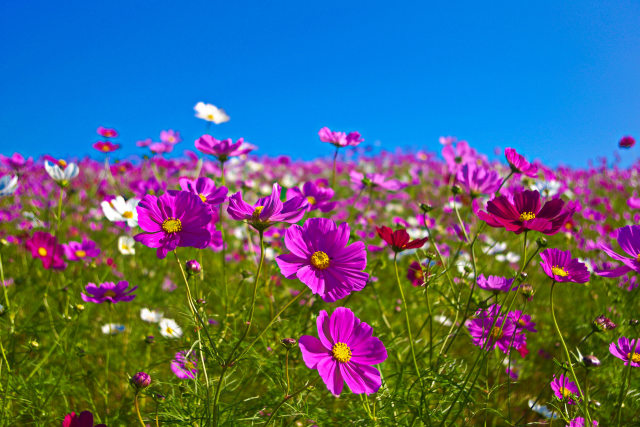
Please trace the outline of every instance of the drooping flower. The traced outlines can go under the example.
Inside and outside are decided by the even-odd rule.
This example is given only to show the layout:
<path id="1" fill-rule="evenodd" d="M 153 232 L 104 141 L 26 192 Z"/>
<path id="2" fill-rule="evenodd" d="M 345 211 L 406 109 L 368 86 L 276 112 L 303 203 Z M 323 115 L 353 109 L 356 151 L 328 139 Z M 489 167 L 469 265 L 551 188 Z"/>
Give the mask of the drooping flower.
<path id="1" fill-rule="evenodd" d="M 114 138 L 118 136 L 118 132 L 114 129 L 106 128 L 101 126 L 97 128 L 97 134 L 105 138 Z"/>
<path id="2" fill-rule="evenodd" d="M 307 199 L 308 203 L 308 210 L 311 211 L 318 209 L 322 212 L 329 212 L 335 208 L 336 202 L 329 201 L 334 197 L 334 190 L 330 188 L 318 186 L 312 180 L 304 183 L 302 189 L 295 187 L 290 188 L 287 192 L 287 199 L 290 199 L 294 197 L 302 197 Z"/>
<path id="3" fill-rule="evenodd" d="M 105 216 L 109 221 L 116 222 L 126 222 L 129 227 L 136 227 L 138 224 L 138 214 L 136 208 L 140 200 L 136 198 L 125 200 L 122 196 L 118 196 L 113 199 L 108 201 L 106 200 L 101 203 L 102 210 Z"/>
<path id="4" fill-rule="evenodd" d="M 331 220 L 324 218 L 309 218 L 303 226 L 293 225 L 286 230 L 284 239 L 286 248 L 292 252 L 276 256 L 276 261 L 283 275 L 289 279 L 297 278 L 311 289 L 314 294 L 318 294 L 326 302 L 332 302 L 345 297 L 352 292 L 362 290 L 366 285 L 369 275 L 363 272 L 367 263 L 365 247 L 363 242 L 355 242 L 348 245 L 350 230 L 348 223 L 343 223 L 338 226 Z"/>
<path id="5" fill-rule="evenodd" d="M 226 199 L 228 191 L 227 187 L 224 186 L 216 187 L 215 181 L 207 177 L 200 177 L 195 180 L 185 177 L 179 178 L 179 184 L 182 191 L 186 191 L 197 195 L 203 203 L 207 204 L 209 208 L 213 209 L 223 203 Z M 169 193 L 175 195 L 179 191 L 173 190 L 169 190 Z"/>
<path id="6" fill-rule="evenodd" d="M 66 415 L 62 423 L 62 427 L 106 427 L 105 424 L 94 424 L 94 418 L 93 414 L 89 411 L 84 411 L 79 414 L 72 412 Z"/>
<path id="7" fill-rule="evenodd" d="M 122 255 L 135 255 L 135 241 L 132 237 L 128 236 L 119 236 L 118 241 L 118 249 Z"/>
<path id="8" fill-rule="evenodd" d="M 622 148 L 630 148 L 634 146 L 635 144 L 635 139 L 631 136 L 624 136 L 620 139 L 619 143 L 619 147 Z"/>
<path id="9" fill-rule="evenodd" d="M 547 275 L 556 282 L 562 282 L 585 283 L 589 281 L 590 277 L 589 271 L 585 264 L 581 263 L 578 259 L 572 259 L 570 251 L 564 251 L 554 248 L 549 248 L 540 253 L 542 260 L 540 264 Z"/>
<path id="10" fill-rule="evenodd" d="M 630 258 L 625 257 L 618 254 L 609 246 L 603 243 L 599 244 L 599 248 L 612 258 L 624 264 L 612 270 L 595 270 L 595 274 L 605 277 L 619 277 L 631 271 L 640 272 L 640 225 L 628 225 L 617 230 L 617 241 L 621 249 L 626 253 L 632 257 Z"/>
<path id="11" fill-rule="evenodd" d="M 88 283 L 85 287 L 85 289 L 89 295 L 81 292 L 81 297 L 85 302 L 102 303 L 107 302 L 115 304 L 119 302 L 127 302 L 132 300 L 137 296 L 133 292 L 137 289 L 137 285 L 129 289 L 129 283 L 126 281 L 120 281 L 116 284 L 112 282 L 107 282 L 97 285 L 93 283 Z"/>
<path id="12" fill-rule="evenodd" d="M 80 261 L 97 257 L 101 252 L 96 243 L 90 240 L 85 237 L 82 242 L 71 241 L 63 245 L 65 255 L 68 260 L 73 261 Z"/>
<path id="13" fill-rule="evenodd" d="M 241 156 L 247 154 L 256 148 L 250 144 L 245 143 L 243 138 L 239 138 L 234 144 L 232 139 L 218 140 L 210 135 L 206 134 L 196 140 L 195 147 L 204 154 L 209 154 L 214 156 L 221 162 L 227 161 L 229 157 Z"/>
<path id="14" fill-rule="evenodd" d="M 78 176 L 79 172 L 79 168 L 75 163 L 71 163 L 67 164 L 66 160 L 60 159 L 56 163 L 52 163 L 46 159 L 44 163 L 45 169 L 49 176 L 60 186 L 65 187 L 69 185 L 70 181 L 74 178 Z"/>
<path id="15" fill-rule="evenodd" d="M 198 102 L 194 108 L 196 112 L 196 117 L 216 124 L 220 124 L 226 122 L 230 120 L 230 118 L 223 109 L 219 109 L 214 105 L 210 104 L 206 104 L 203 102 Z"/>
<path id="16" fill-rule="evenodd" d="M 504 152 L 506 159 L 514 173 L 520 173 L 533 178 L 537 177 L 538 173 L 538 167 L 528 162 L 521 154 L 517 153 L 515 149 L 511 148 L 506 148 Z"/>
<path id="17" fill-rule="evenodd" d="M 160 138 L 161 142 L 168 143 L 174 145 L 182 141 L 181 137 L 179 132 L 170 129 L 168 130 L 164 130 L 160 132 Z"/>
<path id="18" fill-rule="evenodd" d="M 140 312 L 140 316 L 143 321 L 150 323 L 156 323 L 160 322 L 163 318 L 163 313 L 155 310 L 150 310 L 147 308 L 142 308 Z"/>
<path id="19" fill-rule="evenodd" d="M 558 399 L 565 402 L 570 405 L 575 405 L 580 399 L 579 391 L 575 383 L 571 381 L 567 377 L 562 374 L 558 377 L 554 376 L 550 384 L 551 388 L 555 395 Z"/>
<path id="20" fill-rule="evenodd" d="M 373 365 L 379 364 L 387 359 L 387 352 L 385 346 L 377 337 L 373 337 L 371 326 L 357 318 L 350 309 L 343 307 L 337 307 L 330 317 L 325 310 L 320 311 L 317 320 L 317 330 L 319 339 L 313 336 L 304 335 L 299 338 L 299 345 L 305 365 L 310 369 L 316 369 L 330 392 L 335 395 L 340 395 L 345 381 L 351 392 L 357 394 L 371 394 L 377 392 L 381 385 L 381 379 L 379 371 Z"/>
<path id="21" fill-rule="evenodd" d="M 330 143 L 337 147 L 354 146 L 358 145 L 364 141 L 359 132 L 351 132 L 347 134 L 343 132 L 336 132 L 332 131 L 327 127 L 323 127 L 318 133 L 319 137 L 322 142 Z"/>
<path id="22" fill-rule="evenodd" d="M 120 148 L 122 146 L 119 144 L 113 144 L 112 142 L 108 141 L 100 141 L 93 144 L 93 148 L 101 152 L 106 153 L 112 152 Z"/>
<path id="23" fill-rule="evenodd" d="M 494 170 L 489 170 L 472 162 L 463 165 L 457 172 L 456 177 L 457 182 L 465 191 L 469 195 L 474 198 L 482 194 L 491 194 L 497 191 L 501 183 L 501 178 L 499 173 Z"/>
<path id="24" fill-rule="evenodd" d="M 181 191 L 174 195 L 166 194 L 159 197 L 152 195 L 146 195 L 140 202 L 137 207 L 139 226 L 146 232 L 135 235 L 134 240 L 152 248 L 157 248 L 157 258 L 166 258 L 167 253 L 179 247 L 193 247 L 202 249 L 208 246 L 211 236 L 207 226 L 211 219 L 211 214 L 208 207 L 202 203 L 201 199 L 190 192 Z"/>
<path id="25" fill-rule="evenodd" d="M 525 190 L 514 193 L 513 197 L 499 196 L 488 202 L 486 207 L 487 212 L 478 210 L 476 213 L 478 217 L 492 227 L 503 228 L 518 234 L 524 231 L 535 230 L 547 235 L 552 235 L 558 232 L 563 225 L 570 219 L 574 212 L 571 208 L 563 210 L 565 203 L 559 198 L 548 201 L 541 207 L 540 195 L 538 191 Z"/>
<path id="26" fill-rule="evenodd" d="M 410 241 L 410 237 L 406 229 L 402 228 L 395 231 L 385 225 L 381 227 L 376 227 L 377 234 L 382 239 L 390 246 L 394 252 L 401 252 L 405 250 L 421 248 L 428 240 L 427 237 Z"/>
<path id="27" fill-rule="evenodd" d="M 624 361 L 624 366 L 628 366 L 630 362 L 632 367 L 640 367 L 640 339 L 630 340 L 625 337 L 620 337 L 617 342 L 612 342 L 609 347 L 609 350 L 612 355 Z"/>
<path id="28" fill-rule="evenodd" d="M 181 327 L 172 319 L 167 318 L 163 318 L 159 323 L 160 332 L 163 337 L 170 338 L 180 338 L 183 333 Z"/>
<path id="29" fill-rule="evenodd" d="M 237 192 L 229 198 L 229 204 L 227 211 L 232 218 L 239 221 L 246 221 L 253 227 L 258 230 L 264 230 L 269 227 L 278 222 L 296 223 L 304 216 L 308 203 L 306 199 L 298 197 L 289 200 L 283 203 L 280 199 L 281 187 L 276 183 L 274 183 L 271 195 L 266 197 L 260 198 L 254 205 L 250 205 L 243 200 L 241 192 Z"/>
<path id="30" fill-rule="evenodd" d="M 479 274 L 476 283 L 479 288 L 490 291 L 495 292 L 508 292 L 517 289 L 517 286 L 512 286 L 515 279 L 514 278 L 508 279 L 505 277 L 491 275 L 485 278 L 484 274 Z"/>
<path id="31" fill-rule="evenodd" d="M 472 338 L 473 344 L 487 351 L 494 349 L 496 346 L 507 355 L 511 348 L 518 349 L 526 344 L 526 336 L 510 316 L 498 315 L 501 307 L 497 303 L 484 310 L 478 310 L 475 314 L 466 324 L 468 330 Z"/>
<path id="32" fill-rule="evenodd" d="M 56 237 L 44 231 L 36 231 L 30 239 L 26 241 L 26 247 L 31 253 L 34 258 L 39 258 L 42 262 L 43 267 L 46 269 L 57 269 L 62 270 L 66 268 L 66 264 L 63 259 L 64 250 L 63 246 L 59 244 Z"/>
<path id="33" fill-rule="evenodd" d="M 171 363 L 171 369 L 176 376 L 181 379 L 195 379 L 198 372 L 197 365 L 198 367 L 198 359 L 196 356 L 195 352 L 191 352 L 187 357 L 187 351 L 181 351 L 177 353 L 176 352 L 174 360 Z"/>

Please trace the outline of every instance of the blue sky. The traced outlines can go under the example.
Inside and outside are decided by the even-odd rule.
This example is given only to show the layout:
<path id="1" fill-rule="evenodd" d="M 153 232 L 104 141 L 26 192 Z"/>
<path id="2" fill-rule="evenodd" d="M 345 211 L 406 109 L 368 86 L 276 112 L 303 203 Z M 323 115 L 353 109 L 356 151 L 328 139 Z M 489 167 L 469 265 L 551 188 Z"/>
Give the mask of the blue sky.
<path id="1" fill-rule="evenodd" d="M 330 146 L 318 142 L 317 131 L 324 125 L 336 130 L 360 130 L 367 142 L 380 141 L 382 148 L 411 147 L 437 151 L 439 135 L 455 135 L 489 155 L 495 146 L 514 146 L 528 156 L 554 164 L 586 165 L 587 160 L 613 153 L 622 134 L 640 135 L 640 3 L 636 1 L 526 2 L 429 2 L 325 1 L 319 2 L 277 1 L 153 1 L 49 2 L 36 0 L 3 2 L 0 12 L 0 95 L 0 153 L 19 151 L 28 154 L 79 155 L 93 152 L 91 144 L 98 140 L 95 130 L 99 125 L 117 128 L 121 134 L 122 156 L 142 152 L 134 146 L 137 140 L 151 137 L 157 140 L 161 130 L 170 128 L 180 131 L 185 139 L 177 149 L 193 148 L 193 141 L 205 130 L 205 123 L 193 116 L 193 106 L 200 100 L 226 109 L 232 121 L 212 128 L 215 137 L 242 137 L 260 147 L 259 153 L 307 159 L 330 154 Z M 636 148 L 622 154 L 636 157 Z"/>

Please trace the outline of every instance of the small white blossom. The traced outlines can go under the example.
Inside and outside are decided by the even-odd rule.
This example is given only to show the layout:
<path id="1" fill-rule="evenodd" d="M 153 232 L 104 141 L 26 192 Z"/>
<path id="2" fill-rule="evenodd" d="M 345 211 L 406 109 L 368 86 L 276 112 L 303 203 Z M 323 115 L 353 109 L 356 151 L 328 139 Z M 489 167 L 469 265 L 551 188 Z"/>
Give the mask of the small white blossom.
<path id="1" fill-rule="evenodd" d="M 64 186 L 68 185 L 70 180 L 78 176 L 79 172 L 79 168 L 75 163 L 71 163 L 67 164 L 65 160 L 60 160 L 54 164 L 45 159 L 44 165 L 46 170 L 50 177 L 60 185 Z"/>
<path id="2" fill-rule="evenodd" d="M 120 236 L 118 239 L 118 248 L 121 254 L 126 255 L 135 255 L 135 241 L 132 237 L 128 236 Z"/>
<path id="3" fill-rule="evenodd" d="M 138 224 L 138 216 L 136 208 L 140 200 L 136 198 L 132 198 L 126 201 L 122 196 L 118 196 L 110 201 L 105 201 L 101 202 L 101 205 L 103 212 L 107 219 L 113 222 L 127 222 L 128 227 L 136 227 Z"/>
<path id="4" fill-rule="evenodd" d="M 182 335 L 182 330 L 180 327 L 173 319 L 164 318 L 160 321 L 159 326 L 161 335 L 167 338 L 180 338 Z"/>
<path id="5" fill-rule="evenodd" d="M 196 117 L 212 122 L 216 124 L 220 124 L 226 122 L 230 120 L 230 118 L 223 109 L 219 109 L 214 105 L 210 104 L 206 104 L 202 102 L 198 102 L 194 108 L 196 112 Z"/>
<path id="6" fill-rule="evenodd" d="M 106 324 L 101 327 L 102 331 L 103 334 L 110 335 L 116 335 L 125 331 L 125 326 L 121 324 L 111 323 L 107 323 L 109 324 Z"/>
<path id="7" fill-rule="evenodd" d="M 146 322 L 152 323 L 156 323 L 160 322 L 163 318 L 163 313 L 155 310 L 150 310 L 147 308 L 142 308 L 140 314 L 141 319 Z"/>

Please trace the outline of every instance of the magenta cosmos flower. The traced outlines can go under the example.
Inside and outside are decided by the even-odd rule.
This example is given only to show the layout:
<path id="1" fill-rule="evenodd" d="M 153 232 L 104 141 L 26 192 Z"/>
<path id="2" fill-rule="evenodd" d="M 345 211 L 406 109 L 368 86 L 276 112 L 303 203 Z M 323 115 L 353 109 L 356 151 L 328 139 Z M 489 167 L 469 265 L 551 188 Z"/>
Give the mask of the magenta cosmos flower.
<path id="1" fill-rule="evenodd" d="M 542 260 L 540 264 L 547 275 L 556 282 L 565 282 L 584 283 L 588 282 L 590 278 L 590 274 L 586 265 L 576 259 L 572 259 L 570 251 L 564 251 L 554 248 L 549 248 L 540 253 Z"/>
<path id="2" fill-rule="evenodd" d="M 492 227 L 503 228 L 518 234 L 524 231 L 535 230 L 547 235 L 554 235 L 573 215 L 573 209 L 563 210 L 565 203 L 560 199 L 554 199 L 546 202 L 542 208 L 539 191 L 525 190 L 515 193 L 512 197 L 500 196 L 493 199 L 487 203 L 486 211 L 476 211 L 478 217 Z"/>
<path id="3" fill-rule="evenodd" d="M 388 179 L 385 175 L 377 173 L 370 173 L 365 175 L 356 171 L 352 171 L 350 174 L 350 178 L 353 188 L 358 191 L 362 190 L 370 186 L 375 190 L 381 189 L 391 191 L 398 191 L 408 186 L 408 184 L 394 179 Z"/>
<path id="4" fill-rule="evenodd" d="M 514 173 L 520 173 L 533 178 L 537 177 L 538 171 L 538 167 L 530 163 L 521 155 L 517 153 L 515 149 L 511 148 L 506 148 L 504 152 L 506 158 L 511 168 Z"/>
<path id="5" fill-rule="evenodd" d="M 230 157 L 243 155 L 248 153 L 254 148 L 250 144 L 246 144 L 243 138 L 238 139 L 234 144 L 232 139 L 218 140 L 207 134 L 200 137 L 195 143 L 195 148 L 205 154 L 209 154 L 214 156 L 221 162 L 225 162 Z"/>
<path id="6" fill-rule="evenodd" d="M 151 248 L 157 248 L 157 258 L 166 258 L 167 253 L 179 247 L 193 247 L 201 249 L 207 247 L 211 239 L 211 235 L 207 228 L 212 216 L 208 208 L 198 196 L 186 191 L 181 191 L 174 195 L 168 194 L 157 197 L 153 195 L 146 195 L 136 207 L 139 226 L 146 232 L 135 235 L 135 240 Z"/>
<path id="7" fill-rule="evenodd" d="M 625 337 L 619 338 L 617 343 L 614 342 L 609 345 L 609 350 L 612 355 L 624 361 L 624 365 L 627 366 L 630 362 L 632 367 L 640 367 L 640 339 L 630 340 Z"/>
<path id="8" fill-rule="evenodd" d="M 93 144 L 93 148 L 101 152 L 106 153 L 112 152 L 120 148 L 120 144 L 114 144 L 109 141 L 100 141 Z"/>
<path id="9" fill-rule="evenodd" d="M 482 194 L 491 194 L 497 191 L 501 183 L 501 178 L 498 172 L 494 170 L 489 170 L 483 167 L 479 166 L 474 162 L 463 165 L 458 171 L 456 177 L 457 183 L 472 197 L 476 197 Z"/>
<path id="10" fill-rule="evenodd" d="M 33 257 L 41 259 L 44 269 L 57 269 L 62 270 L 66 268 L 66 264 L 61 256 L 64 254 L 64 247 L 59 244 L 56 237 L 46 232 L 40 231 L 36 231 L 30 239 L 26 241 L 26 248 L 31 252 Z"/>
<path id="11" fill-rule="evenodd" d="M 105 424 L 94 424 L 94 419 L 93 414 L 89 411 L 84 411 L 79 414 L 72 412 L 66 415 L 62 423 L 62 427 L 106 427 Z"/>
<path id="12" fill-rule="evenodd" d="M 330 188 L 320 186 L 313 182 L 309 181 L 304 183 L 302 190 L 297 187 L 290 188 L 287 192 L 287 198 L 290 199 L 296 197 L 302 197 L 307 199 L 308 203 L 308 210 L 310 211 L 318 209 L 322 212 L 328 212 L 334 209 L 337 203 L 329 201 L 334 197 L 334 190 Z"/>
<path id="13" fill-rule="evenodd" d="M 97 128 L 97 134 L 105 138 L 114 138 L 118 136 L 118 132 L 114 129 L 108 128 L 101 126 Z"/>
<path id="14" fill-rule="evenodd" d="M 107 282 L 97 285 L 93 283 L 90 283 L 86 285 L 85 289 L 89 295 L 81 292 L 81 298 L 86 302 L 100 303 L 109 302 L 115 304 L 119 302 L 127 302 L 132 300 L 137 296 L 131 293 L 137 289 L 137 286 L 136 286 L 128 290 L 129 284 L 127 281 L 121 281 L 116 284 L 112 282 Z"/>
<path id="15" fill-rule="evenodd" d="M 577 403 L 576 400 L 579 400 L 579 392 L 577 387 L 575 383 L 569 380 L 568 378 L 561 374 L 559 377 L 554 376 L 550 384 L 552 390 L 557 398 L 562 401 L 566 401 L 567 404 L 573 405 Z"/>
<path id="16" fill-rule="evenodd" d="M 179 132 L 170 129 L 168 130 L 164 130 L 160 132 L 160 138 L 161 142 L 169 143 L 174 145 L 182 141 Z"/>
<path id="17" fill-rule="evenodd" d="M 587 427 L 586 420 L 582 417 L 577 417 L 573 419 L 572 419 L 568 425 L 566 426 L 569 427 Z M 596 427 L 599 425 L 598 421 L 594 420 L 592 422 L 592 427 Z"/>
<path id="18" fill-rule="evenodd" d="M 63 245 L 65 255 L 68 260 L 73 261 L 80 261 L 97 257 L 101 251 L 97 247 L 96 243 L 83 237 L 83 242 L 71 241 Z"/>
<path id="19" fill-rule="evenodd" d="M 171 363 L 171 369 L 176 376 L 181 379 L 195 379 L 198 372 L 197 366 L 198 362 L 195 352 L 191 352 L 187 357 L 187 351 L 181 351 L 177 353 L 176 352 L 174 360 Z"/>
<path id="20" fill-rule="evenodd" d="M 619 141 L 619 147 L 622 148 L 630 148 L 634 146 L 635 144 L 635 139 L 631 136 L 623 136 Z"/>
<path id="21" fill-rule="evenodd" d="M 612 270 L 596 270 L 596 274 L 605 277 L 619 277 L 631 271 L 640 272 L 640 263 L 638 260 L 640 256 L 640 225 L 632 225 L 622 227 L 617 230 L 617 241 L 622 250 L 632 258 L 623 257 L 612 250 L 610 246 L 603 244 L 598 245 L 608 256 L 624 264 Z"/>
<path id="22" fill-rule="evenodd" d="M 358 145 L 364 141 L 359 132 L 351 132 L 347 134 L 343 132 L 336 132 L 332 131 L 327 127 L 323 127 L 318 133 L 319 137 L 322 142 L 330 143 L 337 147 L 354 146 Z"/>
<path id="23" fill-rule="evenodd" d="M 213 209 L 221 204 L 226 200 L 228 191 L 227 187 L 223 186 L 217 187 L 214 181 L 207 177 L 200 177 L 195 180 L 185 177 L 179 178 L 179 184 L 182 191 L 186 191 L 195 194 L 201 199 L 203 203 L 207 204 L 209 208 Z M 174 195 L 180 191 L 169 190 L 169 193 Z"/>
<path id="24" fill-rule="evenodd" d="M 355 242 L 349 245 L 350 229 L 348 223 L 343 223 L 338 226 L 331 220 L 324 218 L 311 218 L 306 221 L 303 226 L 293 225 L 286 230 L 284 239 L 286 248 L 292 252 L 280 255 L 275 259 L 283 275 L 289 279 L 297 278 L 311 289 L 314 294 L 318 294 L 326 302 L 333 302 L 347 296 L 352 292 L 362 290 L 366 285 L 369 275 L 363 272 L 367 262 L 365 246 L 363 242 Z"/>
<path id="25" fill-rule="evenodd" d="M 387 352 L 385 346 L 377 337 L 373 337 L 371 326 L 357 318 L 350 309 L 343 307 L 338 307 L 329 318 L 327 311 L 321 310 L 317 319 L 317 330 L 319 339 L 313 336 L 303 335 L 299 340 L 299 346 L 306 366 L 311 369 L 317 369 L 319 374 L 332 394 L 337 395 L 341 393 L 345 380 L 350 390 L 356 394 L 371 394 L 377 392 L 381 385 L 380 371 L 371 365 L 379 364 L 387 359 Z"/>
<path id="26" fill-rule="evenodd" d="M 507 279 L 506 277 L 496 276 L 491 275 L 486 278 L 482 273 L 478 277 L 476 282 L 478 287 L 482 289 L 494 292 L 508 292 L 517 289 L 517 286 L 512 286 L 515 279 Z"/>
<path id="27" fill-rule="evenodd" d="M 496 318 L 501 308 L 500 305 L 495 304 L 484 310 L 478 310 L 475 314 L 473 318 L 467 321 L 466 326 L 472 338 L 473 344 L 487 351 L 494 349 L 497 345 L 500 350 L 507 354 L 510 352 L 510 348 L 519 349 L 526 344 L 526 336 L 510 316 L 501 315 Z"/>
<path id="28" fill-rule="evenodd" d="M 241 192 L 237 192 L 229 198 L 229 204 L 227 211 L 233 219 L 241 221 L 246 221 L 253 227 L 258 230 L 263 230 L 278 222 L 295 223 L 302 219 L 305 213 L 308 203 L 306 199 L 301 197 L 295 197 L 283 203 L 280 199 L 281 188 L 277 183 L 273 183 L 272 195 L 258 199 L 255 205 L 250 205 L 243 200 Z"/>

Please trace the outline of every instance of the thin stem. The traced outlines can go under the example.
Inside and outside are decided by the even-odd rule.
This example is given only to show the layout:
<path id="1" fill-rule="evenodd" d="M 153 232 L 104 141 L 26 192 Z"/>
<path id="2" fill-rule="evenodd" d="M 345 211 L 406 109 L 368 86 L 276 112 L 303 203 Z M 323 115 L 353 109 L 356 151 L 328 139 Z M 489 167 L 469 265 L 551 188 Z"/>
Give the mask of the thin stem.
<path id="1" fill-rule="evenodd" d="M 287 383 L 285 396 L 289 395 L 290 387 L 290 382 L 288 365 L 289 357 L 289 350 L 287 347 L 286 351 L 285 360 L 285 367 L 286 385 Z"/>
<path id="2" fill-rule="evenodd" d="M 334 154 L 333 161 L 332 177 L 331 184 L 331 188 L 335 190 L 336 171 L 337 167 L 337 159 L 339 148 L 340 147 L 336 145 L 336 149 Z"/>
<path id="3" fill-rule="evenodd" d="M 0 251 L 0 278 L 2 285 L 5 303 L 7 312 L 9 313 L 10 323 L 11 324 L 10 333 L 13 334 L 15 329 L 14 330 L 15 323 L 14 325 L 15 315 L 11 312 L 7 288 L 4 276 L 4 272 L 2 259 L 1 254 L 1 249 Z M 9 365 L 7 361 L 7 366 L 10 373 Z M 5 360 L 6 362 L 6 357 Z"/>
<path id="4" fill-rule="evenodd" d="M 134 398 L 134 404 L 137 415 L 142 427 L 146 427 L 146 425 L 143 420 L 140 413 L 138 401 L 138 394 L 140 394 L 136 391 Z"/>
<path id="5" fill-rule="evenodd" d="M 314 385 L 320 378 L 319 376 L 301 388 L 297 390 L 290 395 L 285 396 L 285 398 L 275 407 L 267 421 L 264 425 L 265 427 L 269 425 L 275 416 L 280 407 L 284 405 L 290 399 L 304 391 L 308 388 Z"/>
<path id="6" fill-rule="evenodd" d="M 630 376 L 632 364 L 631 357 L 628 363 L 628 367 L 626 370 L 625 375 L 621 387 L 620 393 L 618 399 L 617 412 L 616 416 L 617 422 L 617 427 L 620 427 L 621 419 L 622 405 L 628 388 L 627 381 L 628 381 L 630 386 Z M 631 340 L 630 344 L 631 352 L 635 348 L 635 344 L 634 340 Z"/>

